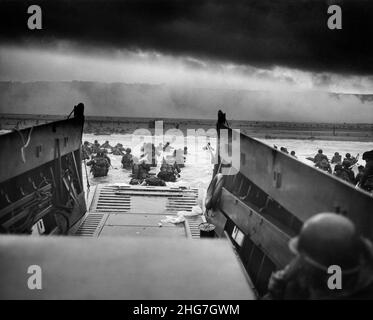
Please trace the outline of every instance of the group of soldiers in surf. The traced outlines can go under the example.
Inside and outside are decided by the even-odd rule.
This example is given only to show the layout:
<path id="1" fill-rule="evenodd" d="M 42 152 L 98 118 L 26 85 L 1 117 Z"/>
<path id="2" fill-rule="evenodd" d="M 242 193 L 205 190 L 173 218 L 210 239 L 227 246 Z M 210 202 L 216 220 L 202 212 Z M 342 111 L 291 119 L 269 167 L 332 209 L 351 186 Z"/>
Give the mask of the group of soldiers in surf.
<path id="1" fill-rule="evenodd" d="M 131 180 L 128 182 L 133 185 L 140 185 L 165 186 L 167 182 L 175 182 L 180 177 L 181 169 L 185 164 L 187 148 L 181 149 L 174 149 L 172 155 L 164 155 L 170 152 L 172 148 L 169 141 L 164 144 L 160 143 L 157 147 L 151 143 L 144 143 L 141 149 L 141 154 L 139 158 L 133 155 L 131 148 L 126 148 L 120 143 L 112 147 L 108 141 L 101 145 L 95 139 L 94 143 L 84 142 L 82 148 L 82 157 L 84 161 L 89 160 L 86 164 L 91 167 L 91 172 L 94 177 L 98 177 L 107 176 L 111 163 L 110 157 L 108 155 L 109 152 L 114 155 L 122 156 L 121 162 L 123 169 L 131 171 Z M 156 168 L 159 158 L 162 161 L 159 173 L 157 174 L 150 172 L 152 168 Z"/>
<path id="2" fill-rule="evenodd" d="M 358 165 L 359 158 L 359 154 L 355 157 L 348 153 L 347 152 L 342 160 L 342 155 L 337 152 L 336 151 L 330 161 L 328 156 L 324 154 L 322 149 L 319 149 L 317 154 L 313 157 L 309 157 L 306 159 L 313 162 L 315 167 L 329 173 L 342 180 L 352 184 L 360 188 L 369 192 L 373 192 L 373 150 L 369 151 L 363 153 L 362 158 L 366 163 L 366 166 Z M 288 150 L 284 146 L 279 149 L 284 153 L 289 154 Z M 297 158 L 293 150 L 290 155 Z M 357 166 L 357 171 L 356 176 L 353 169 Z M 279 147 L 273 146 L 277 149 Z"/>
<path id="3" fill-rule="evenodd" d="M 328 157 L 324 154 L 322 150 L 320 149 L 313 159 L 314 164 L 315 162 L 315 167 L 319 168 L 324 171 L 331 173 L 338 178 L 354 185 L 369 192 L 373 192 L 373 151 L 368 151 L 363 153 L 362 158 L 366 163 L 366 166 L 358 165 L 359 158 L 359 154 L 355 157 L 350 154 L 351 153 L 346 153 L 344 158 L 337 152 L 335 152 L 331 160 L 329 161 Z M 357 174 L 353 171 L 353 167 L 357 166 Z M 334 165 L 334 169 L 333 171 L 331 165 Z"/>
<path id="4" fill-rule="evenodd" d="M 174 149 L 172 155 L 165 155 L 170 152 L 172 148 L 170 142 L 166 142 L 164 146 L 161 142 L 157 147 L 151 143 L 144 143 L 141 149 L 142 154 L 139 159 L 132 157 L 129 159 L 122 159 L 123 168 L 128 169 L 132 168 L 132 178 L 129 183 L 133 185 L 138 185 L 165 186 L 167 182 L 175 182 L 180 176 L 181 170 L 185 165 L 185 159 L 187 152 L 187 148 L 181 149 Z M 157 167 L 158 161 L 162 161 L 160 167 L 158 174 L 150 172 L 151 169 Z"/>
<path id="5" fill-rule="evenodd" d="M 100 177 L 107 176 L 109 169 L 111 166 L 111 160 L 108 155 L 108 151 L 106 148 L 111 145 L 107 141 L 102 145 L 99 144 L 97 140 L 95 140 L 94 143 L 90 143 L 87 141 L 84 142 L 82 146 L 82 161 L 89 160 L 86 164 L 91 167 L 91 172 L 94 177 Z"/>
<path id="6" fill-rule="evenodd" d="M 283 153 L 289 154 L 289 152 L 286 147 L 280 147 L 280 151 L 285 152 Z M 295 151 L 291 151 L 290 154 L 292 157 L 297 158 Z M 279 149 L 278 148 L 275 144 L 274 147 L 275 149 Z"/>

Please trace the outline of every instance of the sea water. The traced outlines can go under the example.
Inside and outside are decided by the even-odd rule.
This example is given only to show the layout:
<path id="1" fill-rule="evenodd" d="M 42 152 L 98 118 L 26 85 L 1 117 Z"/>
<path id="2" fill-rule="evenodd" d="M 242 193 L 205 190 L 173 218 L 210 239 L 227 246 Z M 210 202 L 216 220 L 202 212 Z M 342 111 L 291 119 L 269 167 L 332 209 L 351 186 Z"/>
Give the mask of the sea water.
<path id="1" fill-rule="evenodd" d="M 285 139 L 257 139 L 260 141 L 272 147 L 275 145 L 279 148 L 286 147 L 289 152 L 294 150 L 298 159 L 307 164 L 313 166 L 312 162 L 306 159 L 308 157 L 314 157 L 319 149 L 322 149 L 324 153 L 331 159 L 335 152 L 339 152 L 343 157 L 348 152 L 355 156 L 360 153 L 359 164 L 365 165 L 365 161 L 361 160 L 361 156 L 363 152 L 373 149 L 373 143 L 369 142 L 343 141 L 311 140 Z M 166 182 L 170 186 L 178 186 L 193 187 L 206 190 L 211 180 L 213 169 L 213 161 L 210 151 L 203 149 L 203 145 L 199 145 L 195 148 L 189 148 L 186 157 L 185 167 L 181 169 L 180 178 L 175 182 Z M 90 172 L 90 167 L 87 167 L 87 171 L 90 185 L 95 185 L 101 183 L 129 183 L 131 171 L 122 169 L 121 162 L 121 156 L 109 154 L 112 165 L 107 176 L 105 177 L 94 178 Z M 125 148 L 130 147 L 134 155 L 139 157 L 141 153 L 141 147 L 142 143 L 133 144 L 133 135 L 129 134 L 96 135 L 92 134 L 83 134 L 83 141 L 87 140 L 92 143 L 95 139 L 101 144 L 108 140 L 111 146 L 121 143 Z M 176 149 L 184 148 L 183 142 L 177 141 L 171 144 L 172 148 L 170 154 Z M 83 162 L 83 171 L 84 181 L 86 181 L 86 169 Z M 210 138 L 211 145 L 215 148 L 216 139 Z M 151 170 L 155 174 L 159 172 L 160 161 L 158 167 Z M 164 142 L 173 140 L 166 136 Z M 355 165 L 354 171 L 357 170 Z"/>

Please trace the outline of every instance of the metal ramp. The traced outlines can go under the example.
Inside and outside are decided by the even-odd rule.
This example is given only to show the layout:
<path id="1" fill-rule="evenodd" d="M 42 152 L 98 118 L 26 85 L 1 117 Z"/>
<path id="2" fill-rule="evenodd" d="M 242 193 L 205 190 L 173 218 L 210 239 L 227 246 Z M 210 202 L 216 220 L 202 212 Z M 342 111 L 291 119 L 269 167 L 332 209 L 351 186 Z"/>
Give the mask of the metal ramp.
<path id="1" fill-rule="evenodd" d="M 199 224 L 205 221 L 201 216 L 186 217 L 186 221 L 180 224 L 164 223 L 160 222 L 168 216 L 176 216 L 178 211 L 184 211 L 191 212 L 193 206 L 197 205 L 198 195 L 198 189 L 173 187 L 134 186 L 114 184 L 116 185 L 103 184 L 96 187 L 89 206 L 89 210 L 78 226 L 72 234 L 76 236 L 87 237 L 118 236 L 124 237 L 128 236 L 135 237 L 153 237 L 182 238 L 199 239 Z"/>

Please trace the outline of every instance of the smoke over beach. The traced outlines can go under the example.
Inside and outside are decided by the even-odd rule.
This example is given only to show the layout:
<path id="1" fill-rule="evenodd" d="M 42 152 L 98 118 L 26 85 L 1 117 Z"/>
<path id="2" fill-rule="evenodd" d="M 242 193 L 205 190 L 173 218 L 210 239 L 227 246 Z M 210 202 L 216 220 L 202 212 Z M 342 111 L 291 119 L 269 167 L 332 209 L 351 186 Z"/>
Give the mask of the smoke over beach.
<path id="1" fill-rule="evenodd" d="M 112 83 L 103 83 L 74 81 L 70 82 L 33 82 L 29 83 L 11 82 L 0 82 L 0 112 L 4 113 L 51 114 L 68 114 L 74 104 L 78 101 L 85 101 L 87 115 L 104 116 L 159 117 L 172 118 L 207 118 L 211 119 L 215 117 L 217 108 L 229 110 L 229 118 L 233 119 L 263 121 L 345 122 L 366 123 L 373 120 L 373 101 L 371 95 L 335 94 L 324 92 L 307 91 L 299 92 L 261 91 L 183 87 L 178 86 Z"/>

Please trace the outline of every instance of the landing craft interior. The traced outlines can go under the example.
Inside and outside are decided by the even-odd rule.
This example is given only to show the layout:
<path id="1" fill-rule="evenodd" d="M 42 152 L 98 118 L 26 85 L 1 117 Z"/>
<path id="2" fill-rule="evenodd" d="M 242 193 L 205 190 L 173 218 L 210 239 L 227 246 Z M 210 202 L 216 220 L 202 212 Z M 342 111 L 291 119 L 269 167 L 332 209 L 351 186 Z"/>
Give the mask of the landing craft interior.
<path id="1" fill-rule="evenodd" d="M 218 122 L 218 128 L 228 130 L 229 145 L 233 136 L 240 139 L 241 149 L 239 167 L 233 168 L 221 161 L 219 142 L 216 148 L 218 161 L 205 201 L 205 215 L 186 216 L 182 223 L 158 223 L 168 217 L 176 217 L 180 210 L 191 212 L 198 202 L 199 190 L 195 188 L 132 186 L 125 184 L 100 184 L 93 186 L 86 199 L 82 186 L 83 182 L 80 153 L 84 106 L 80 104 L 75 107 L 74 118 L 33 127 L 1 136 L 0 147 L 6 148 L 19 155 L 11 164 L 1 155 L 3 166 L 12 166 L 1 173 L 2 206 L 0 214 L 3 233 L 22 234 L 43 232 L 42 236 L 31 237 L 24 235 L 1 235 L 0 249 L 3 260 L 0 271 L 12 270 L 11 274 L 2 280 L 1 298 L 9 299 L 68 299 L 100 298 L 107 299 L 227 299 L 256 299 L 266 293 L 269 278 L 273 272 L 286 266 L 294 256 L 288 248 L 288 241 L 300 232 L 303 222 L 318 212 L 336 212 L 348 217 L 354 222 L 359 233 L 370 238 L 372 234 L 372 218 L 366 214 L 373 205 L 373 198 L 366 192 L 356 189 L 330 175 L 308 166 L 288 155 L 244 135 L 238 135 L 223 123 Z M 43 290 L 31 290 L 25 285 L 30 277 L 27 266 L 38 264 L 43 271 Z M 200 225 L 207 222 L 213 225 L 213 237 L 203 238 Z M 300 171 L 303 178 L 314 182 L 302 186 L 302 192 L 297 185 Z M 320 188 L 334 188 L 339 193 L 320 192 Z M 235 174 L 222 175 L 223 165 L 227 171 L 235 169 Z M 20 136 L 29 137 L 26 146 Z M 311 194 L 314 201 L 305 203 Z M 6 195 L 11 191 L 18 199 Z M 43 132 L 43 139 L 37 138 Z"/>
<path id="2" fill-rule="evenodd" d="M 256 295 L 250 280 L 228 241 L 221 240 L 201 239 L 198 227 L 203 221 L 201 216 L 188 217 L 182 224 L 163 223 L 161 227 L 159 221 L 169 216 L 175 216 L 178 210 L 191 210 L 192 206 L 197 204 L 198 190 L 163 187 L 148 187 L 121 185 L 99 185 L 91 188 L 87 202 L 82 189 L 82 174 L 79 166 L 82 128 L 84 120 L 82 113 L 75 112 L 75 118 L 33 127 L 28 147 L 23 149 L 19 135 L 28 135 L 32 129 L 28 129 L 2 136 L 0 141 L 1 147 L 12 148 L 17 155 L 23 150 L 25 161 L 20 157 L 8 165 L 13 167 L 2 172 L 1 189 L 6 193 L 18 194 L 19 199 L 9 199 L 10 203 L 4 203 L 1 212 L 1 223 L 6 233 L 25 234 L 20 236 L 2 235 L 0 243 L 2 262 L 0 272 L 3 276 L 11 269 L 11 274 L 2 280 L 2 289 L 0 295 L 3 299 L 191 299 L 254 299 Z M 29 278 L 28 265 L 39 265 L 43 273 L 43 290 L 30 290 L 26 285 Z M 34 235 L 43 225 L 43 235 L 33 237 L 25 236 L 33 229 Z M 9 172 L 17 172 L 18 176 L 10 178 Z M 44 139 L 41 145 L 38 137 L 42 132 Z M 215 273 L 216 265 L 220 270 Z"/>

